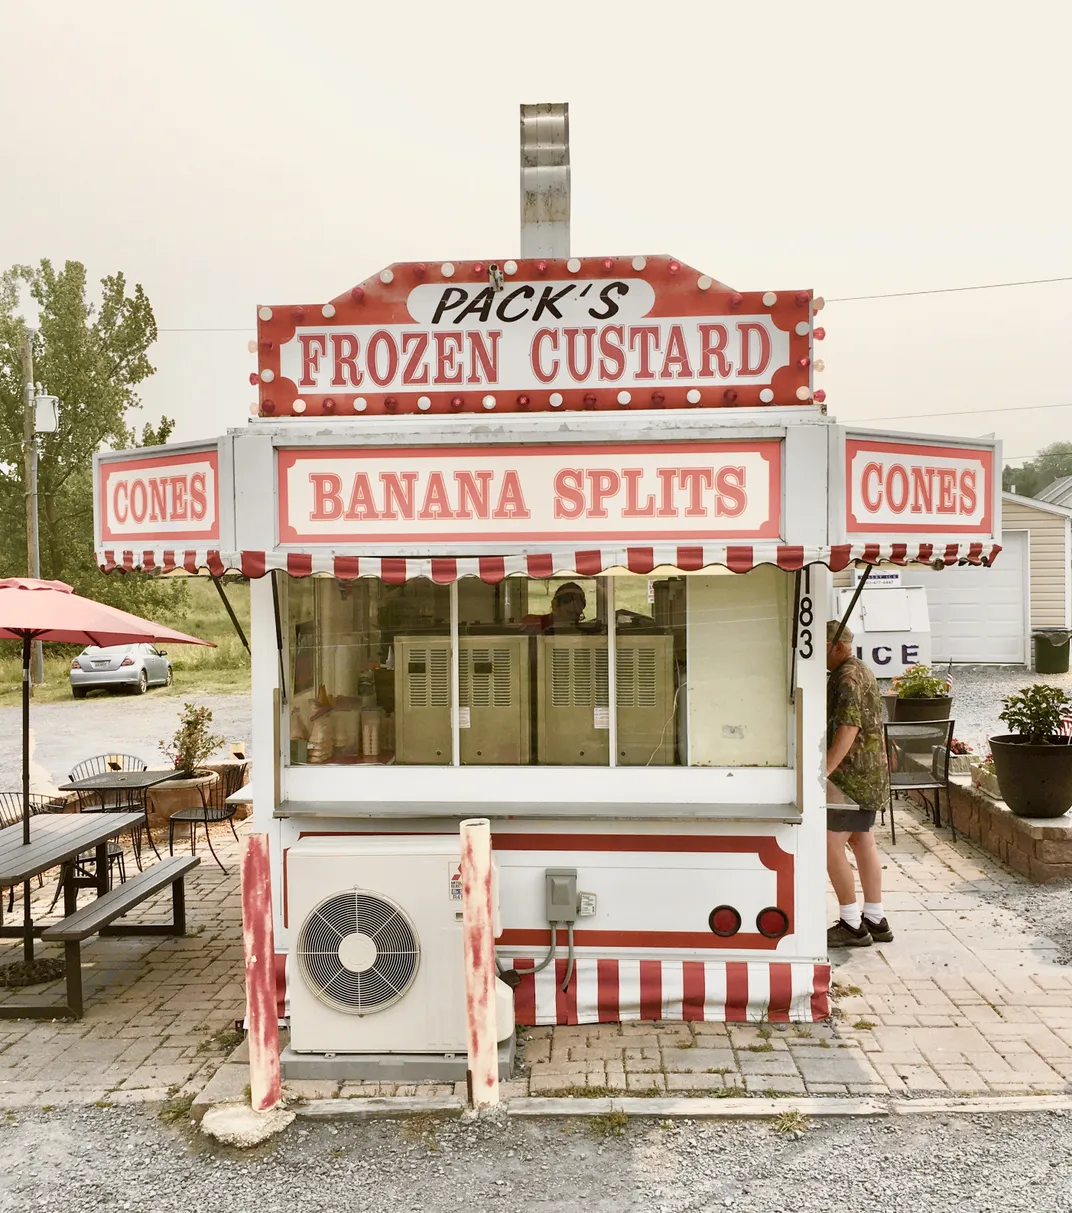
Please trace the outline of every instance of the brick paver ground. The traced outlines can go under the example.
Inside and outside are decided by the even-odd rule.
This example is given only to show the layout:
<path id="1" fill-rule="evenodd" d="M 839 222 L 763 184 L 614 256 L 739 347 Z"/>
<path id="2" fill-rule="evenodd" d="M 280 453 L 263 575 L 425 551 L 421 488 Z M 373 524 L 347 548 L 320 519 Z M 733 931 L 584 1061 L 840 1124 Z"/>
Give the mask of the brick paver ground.
<path id="1" fill-rule="evenodd" d="M 834 955 L 834 1019 L 822 1025 L 636 1023 L 531 1029 L 523 1033 L 524 1073 L 503 1088 L 504 1096 L 605 1090 L 635 1094 L 1027 1094 L 1072 1091 L 1072 970 L 1056 965 L 1051 942 L 1026 930 L 1017 916 L 981 896 L 1021 882 L 966 842 L 956 844 L 909 812 L 899 812 L 897 845 L 879 828 L 886 867 L 885 904 L 897 936 L 894 943 Z M 96 938 L 83 948 L 86 1017 L 76 1024 L 0 1020 L 0 1107 L 76 1102 L 155 1100 L 199 1091 L 229 1054 L 244 1007 L 237 847 L 225 826 L 213 836 L 228 873 L 221 873 L 208 856 L 187 880 L 189 936 L 184 939 Z M 345 1096 L 447 1094 L 448 1087 L 318 1082 L 289 1084 L 292 1094 L 311 1099 Z M 147 922 L 170 911 L 166 893 L 135 912 Z M 62 999 L 62 983 L 31 992 Z M 17 959 L 19 944 L 7 940 L 0 957 Z M 52 887 L 34 895 L 41 910 L 51 901 Z M 0 1002 L 18 1000 L 5 991 Z"/>

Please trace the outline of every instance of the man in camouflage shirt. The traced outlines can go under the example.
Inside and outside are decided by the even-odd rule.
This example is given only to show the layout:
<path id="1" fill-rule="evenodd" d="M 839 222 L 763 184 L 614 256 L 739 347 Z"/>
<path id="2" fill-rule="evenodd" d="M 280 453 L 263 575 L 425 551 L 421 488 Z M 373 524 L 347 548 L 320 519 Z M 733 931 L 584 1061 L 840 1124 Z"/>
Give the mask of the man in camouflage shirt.
<path id="1" fill-rule="evenodd" d="M 881 904 L 881 862 L 873 832 L 877 812 L 889 802 L 889 778 L 883 735 L 883 708 L 876 680 L 866 665 L 852 654 L 853 633 L 843 630 L 836 646 L 832 644 L 839 623 L 832 621 L 828 624 L 827 777 L 853 805 L 827 805 L 827 871 L 839 902 L 839 920 L 828 930 L 828 947 L 870 946 L 873 941 L 888 942 L 894 939 Z M 846 853 L 846 845 L 852 849 L 865 898 L 862 911 L 857 902 L 853 872 Z"/>

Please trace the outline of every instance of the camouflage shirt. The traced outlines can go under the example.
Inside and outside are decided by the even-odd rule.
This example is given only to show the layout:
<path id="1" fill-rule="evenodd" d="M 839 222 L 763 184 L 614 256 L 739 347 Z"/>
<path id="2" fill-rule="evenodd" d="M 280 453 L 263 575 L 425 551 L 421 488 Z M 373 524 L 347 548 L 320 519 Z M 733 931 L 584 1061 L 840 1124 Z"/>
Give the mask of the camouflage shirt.
<path id="1" fill-rule="evenodd" d="M 839 766 L 830 776 L 831 781 L 862 808 L 877 810 L 887 805 L 889 793 L 888 767 L 883 740 L 883 708 L 875 677 L 863 662 L 854 657 L 850 657 L 828 675 L 827 707 L 829 748 L 839 725 L 855 725 L 859 731 L 851 747 Z"/>

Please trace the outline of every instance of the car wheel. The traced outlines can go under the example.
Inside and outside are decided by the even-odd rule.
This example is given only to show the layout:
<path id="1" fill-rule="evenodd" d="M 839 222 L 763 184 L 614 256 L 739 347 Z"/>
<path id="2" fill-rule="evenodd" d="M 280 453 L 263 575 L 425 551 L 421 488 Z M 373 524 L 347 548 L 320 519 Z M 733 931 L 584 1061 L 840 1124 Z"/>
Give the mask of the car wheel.
<path id="1" fill-rule="evenodd" d="M 87 688 L 82 688 L 72 687 L 72 696 L 76 699 L 85 699 L 87 692 Z"/>
<path id="2" fill-rule="evenodd" d="M 170 664 L 167 668 L 166 680 L 164 685 L 169 688 L 173 683 L 173 670 Z"/>
<path id="3" fill-rule="evenodd" d="M 136 694 L 140 695 L 145 693 L 148 688 L 148 677 L 146 671 L 142 670 L 139 675 L 139 679 L 134 689 Z"/>

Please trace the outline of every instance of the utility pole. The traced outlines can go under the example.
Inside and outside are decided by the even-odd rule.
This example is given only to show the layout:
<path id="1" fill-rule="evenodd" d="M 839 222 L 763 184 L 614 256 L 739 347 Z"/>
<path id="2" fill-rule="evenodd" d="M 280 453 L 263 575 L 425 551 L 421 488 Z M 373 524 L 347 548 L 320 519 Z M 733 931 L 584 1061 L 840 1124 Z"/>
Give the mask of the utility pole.
<path id="1" fill-rule="evenodd" d="M 21 351 L 22 369 L 24 385 L 24 482 L 26 486 L 26 519 L 27 565 L 30 577 L 40 578 L 40 566 L 37 517 L 37 442 L 35 428 L 35 393 L 31 339 L 29 328 L 24 328 Z M 43 650 L 41 641 L 35 641 L 31 664 L 31 683 L 39 685 L 44 683 Z"/>

